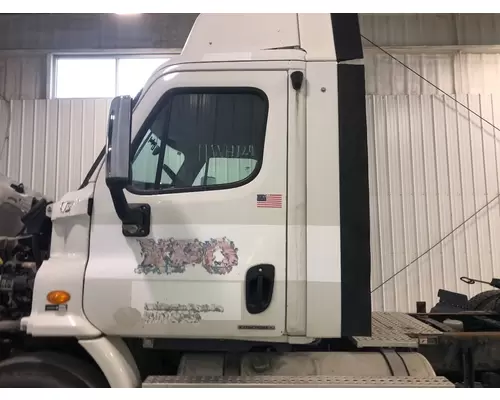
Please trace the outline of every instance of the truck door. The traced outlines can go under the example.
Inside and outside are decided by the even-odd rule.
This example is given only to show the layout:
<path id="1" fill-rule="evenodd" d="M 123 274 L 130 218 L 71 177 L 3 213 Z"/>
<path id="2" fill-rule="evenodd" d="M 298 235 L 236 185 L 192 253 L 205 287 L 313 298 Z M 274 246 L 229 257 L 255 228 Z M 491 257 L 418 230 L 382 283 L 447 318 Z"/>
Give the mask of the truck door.
<path id="1" fill-rule="evenodd" d="M 131 183 L 125 194 L 129 204 L 149 203 L 151 210 L 150 233 L 144 237 L 125 237 L 105 181 L 105 168 L 101 169 L 97 180 L 93 207 L 89 257 L 84 286 L 84 310 L 90 321 L 103 332 L 110 335 L 150 337 L 233 338 L 279 337 L 284 333 L 285 319 L 286 265 L 286 178 L 288 85 L 286 71 L 232 71 L 189 71 L 168 73 L 152 83 L 134 110 L 132 124 Z"/>

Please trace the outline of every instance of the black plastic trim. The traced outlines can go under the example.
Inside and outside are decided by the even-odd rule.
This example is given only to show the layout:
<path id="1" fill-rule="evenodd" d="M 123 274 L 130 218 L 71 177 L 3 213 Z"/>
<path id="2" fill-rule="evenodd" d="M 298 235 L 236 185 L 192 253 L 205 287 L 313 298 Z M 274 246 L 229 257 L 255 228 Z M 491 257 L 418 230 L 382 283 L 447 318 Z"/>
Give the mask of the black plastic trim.
<path id="1" fill-rule="evenodd" d="M 330 14 L 331 18 L 332 27 L 334 35 L 334 41 L 337 60 L 339 62 L 358 59 L 363 59 L 363 49 L 360 31 L 359 19 L 358 14 L 342 13 L 344 14 Z"/>
<path id="2" fill-rule="evenodd" d="M 337 61 L 339 137 L 339 171 L 341 262 L 341 336 L 371 336 L 371 260 L 370 237 L 369 181 L 366 109 L 365 76 L 364 65 L 340 64 L 349 60 L 363 59 L 363 51 L 358 14 L 330 14 Z"/>
<path id="3" fill-rule="evenodd" d="M 371 267 L 368 159 L 366 111 L 365 84 L 364 66 L 341 64 L 338 67 L 338 87 L 340 182 L 340 216 L 341 250 L 341 326 L 342 336 L 371 336 Z"/>
<path id="4" fill-rule="evenodd" d="M 129 204 L 129 211 L 123 219 L 122 222 L 122 232 L 125 237 L 145 237 L 150 234 L 151 222 L 151 208 L 149 204 L 145 203 L 141 204 Z"/>
<path id="5" fill-rule="evenodd" d="M 101 151 L 95 160 L 84 179 L 78 190 L 80 190 L 87 186 L 92 176 L 101 162 L 105 156 L 106 152 L 106 148 L 104 146 Z"/>
<path id="6" fill-rule="evenodd" d="M 267 310 L 272 300 L 274 290 L 275 278 L 275 266 L 268 264 L 260 264 L 252 267 L 247 270 L 245 280 L 245 294 L 247 311 L 251 314 L 259 314 Z"/>
<path id="7" fill-rule="evenodd" d="M 87 210 L 87 212 L 88 216 L 92 216 L 94 202 L 93 204 L 93 199 L 92 197 L 88 199 Z"/>

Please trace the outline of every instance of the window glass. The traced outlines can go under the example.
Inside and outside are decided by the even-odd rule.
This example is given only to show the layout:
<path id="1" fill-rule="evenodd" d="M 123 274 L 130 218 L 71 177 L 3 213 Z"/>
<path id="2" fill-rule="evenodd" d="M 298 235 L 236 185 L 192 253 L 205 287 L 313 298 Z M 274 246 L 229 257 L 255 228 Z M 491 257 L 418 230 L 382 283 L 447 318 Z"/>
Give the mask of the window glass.
<path id="1" fill-rule="evenodd" d="M 198 186 L 222 184 L 228 184 L 246 179 L 252 174 L 256 167 L 257 161 L 253 159 L 237 158 L 209 158 L 207 162 L 200 171 L 193 184 L 193 186 Z"/>
<path id="2" fill-rule="evenodd" d="M 120 95 L 133 95 L 141 89 L 152 74 L 159 66 L 169 60 L 168 55 L 156 56 L 145 56 L 128 57 L 108 56 L 110 57 L 92 56 L 55 56 L 54 94 L 55 98 L 110 98 Z"/>
<path id="3" fill-rule="evenodd" d="M 136 186 L 142 186 L 142 189 L 147 189 L 153 186 L 156 178 L 156 172 L 158 169 L 158 162 L 162 147 L 160 139 L 149 129 L 140 146 L 140 151 L 136 152 L 136 156 L 132 164 L 132 180 Z M 160 179 L 160 185 L 172 185 L 174 174 L 177 174 L 184 161 L 184 155 L 180 152 L 165 144 L 164 148 L 163 167 Z"/>
<path id="4" fill-rule="evenodd" d="M 62 58 L 57 60 L 56 71 L 56 85 L 55 96 L 58 98 L 105 98 L 114 97 L 115 93 L 115 60 L 112 58 L 95 58 L 91 59 L 79 58 Z"/>
<path id="5" fill-rule="evenodd" d="M 132 165 L 132 181 L 135 188 L 145 190 L 154 190 L 174 188 L 208 188 L 212 186 L 236 184 L 252 177 L 262 161 L 267 114 L 267 102 L 263 94 L 251 90 L 247 92 L 233 93 L 181 93 L 168 95 L 158 111 L 144 129 L 145 135 L 135 154 Z M 162 162 L 158 161 L 162 156 Z"/>

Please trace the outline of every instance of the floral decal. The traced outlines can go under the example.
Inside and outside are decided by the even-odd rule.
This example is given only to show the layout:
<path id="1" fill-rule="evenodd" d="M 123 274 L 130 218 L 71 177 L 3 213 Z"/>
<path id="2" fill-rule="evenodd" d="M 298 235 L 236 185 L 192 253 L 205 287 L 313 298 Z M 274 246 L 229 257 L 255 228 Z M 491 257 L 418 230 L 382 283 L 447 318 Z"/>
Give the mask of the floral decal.
<path id="1" fill-rule="evenodd" d="M 233 242 L 229 241 L 225 238 L 220 239 L 212 239 L 209 241 L 205 242 L 202 265 L 209 273 L 214 274 L 224 275 L 231 272 L 232 268 L 238 264 L 237 250 L 235 247 Z"/>
<path id="2" fill-rule="evenodd" d="M 144 306 L 143 321 L 145 324 L 166 323 L 198 323 L 202 321 L 202 314 L 212 312 L 221 313 L 225 312 L 223 306 L 212 304 L 169 304 L 156 302 L 154 303 L 146 303 Z"/>
<path id="3" fill-rule="evenodd" d="M 141 250 L 142 261 L 134 271 L 138 274 L 165 274 L 184 273 L 188 266 L 195 266 L 200 264 L 208 273 L 222 275 L 230 273 L 234 267 L 238 265 L 238 251 L 233 241 L 225 237 L 217 239 L 213 239 L 203 242 L 197 239 L 191 240 L 177 240 L 173 238 L 156 240 L 152 239 L 138 239 Z"/>

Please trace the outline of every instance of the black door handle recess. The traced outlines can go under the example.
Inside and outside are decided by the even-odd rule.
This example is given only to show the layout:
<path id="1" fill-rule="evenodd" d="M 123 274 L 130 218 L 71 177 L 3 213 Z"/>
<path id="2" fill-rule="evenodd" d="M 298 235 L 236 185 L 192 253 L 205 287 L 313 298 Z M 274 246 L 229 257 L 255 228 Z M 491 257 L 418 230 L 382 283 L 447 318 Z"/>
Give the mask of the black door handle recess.
<path id="1" fill-rule="evenodd" d="M 273 293 L 275 276 L 275 269 L 273 265 L 267 264 L 262 264 L 251 267 L 246 274 L 246 305 L 247 311 L 251 314 L 256 314 L 261 313 L 267 309 L 271 302 Z"/>

